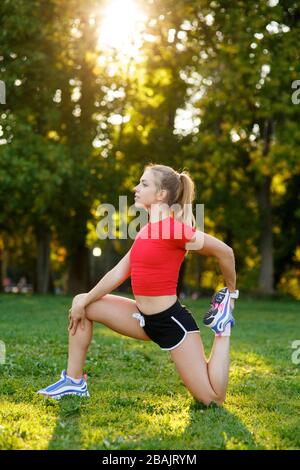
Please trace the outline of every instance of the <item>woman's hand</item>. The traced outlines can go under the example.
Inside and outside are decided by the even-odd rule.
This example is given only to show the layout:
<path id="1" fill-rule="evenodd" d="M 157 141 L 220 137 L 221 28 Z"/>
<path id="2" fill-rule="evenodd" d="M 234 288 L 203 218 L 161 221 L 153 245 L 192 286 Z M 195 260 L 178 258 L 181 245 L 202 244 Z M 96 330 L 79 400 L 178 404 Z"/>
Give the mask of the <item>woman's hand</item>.
<path id="1" fill-rule="evenodd" d="M 72 335 L 75 335 L 79 322 L 81 323 L 80 325 L 83 330 L 84 330 L 85 326 L 85 306 L 83 300 L 83 296 L 87 294 L 83 294 L 75 297 L 73 301 L 71 309 L 69 310 L 69 314 L 68 318 L 69 320 L 69 324 L 68 329 Z"/>

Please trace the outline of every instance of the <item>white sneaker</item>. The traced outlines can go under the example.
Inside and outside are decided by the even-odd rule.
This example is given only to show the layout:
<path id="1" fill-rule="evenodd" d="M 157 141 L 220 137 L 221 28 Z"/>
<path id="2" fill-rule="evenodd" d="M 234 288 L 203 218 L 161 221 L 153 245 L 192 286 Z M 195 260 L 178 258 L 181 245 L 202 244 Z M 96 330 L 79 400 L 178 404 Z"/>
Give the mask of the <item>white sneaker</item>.
<path id="1" fill-rule="evenodd" d="M 37 393 L 47 397 L 52 398 L 58 400 L 64 396 L 69 395 L 75 395 L 83 397 L 88 397 L 90 396 L 87 388 L 87 384 L 86 380 L 82 377 L 79 382 L 76 382 L 69 377 L 67 375 L 64 369 L 61 374 L 61 379 L 55 383 L 45 388 L 38 391 Z"/>
<path id="2" fill-rule="evenodd" d="M 209 327 L 217 334 L 221 334 L 225 329 L 227 324 L 231 322 L 231 328 L 236 323 L 232 314 L 231 299 L 230 293 L 227 287 L 220 290 L 214 294 L 211 300 L 211 306 L 208 312 L 204 316 L 203 321 L 204 325 Z"/>

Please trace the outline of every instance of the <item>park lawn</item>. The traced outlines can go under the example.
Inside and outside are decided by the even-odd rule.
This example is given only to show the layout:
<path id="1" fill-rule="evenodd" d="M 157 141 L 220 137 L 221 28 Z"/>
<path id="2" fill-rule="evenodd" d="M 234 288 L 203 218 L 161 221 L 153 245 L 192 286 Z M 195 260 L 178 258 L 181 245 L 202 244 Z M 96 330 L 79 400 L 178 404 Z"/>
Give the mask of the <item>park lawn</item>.
<path id="1" fill-rule="evenodd" d="M 182 384 L 168 353 L 151 342 L 144 342 L 121 336 L 102 325 L 95 325 L 93 339 L 89 352 L 85 370 L 88 374 L 88 384 L 91 398 L 87 400 L 74 397 L 66 397 L 59 402 L 36 395 L 37 390 L 57 380 L 62 369 L 66 367 L 67 347 L 67 314 L 72 297 L 1 294 L 0 299 L 0 339 L 6 344 L 6 363 L 0 366 L 0 449 L 239 449 L 300 449 L 300 389 L 299 366 L 292 362 L 292 342 L 300 339 L 300 303 L 292 300 L 253 300 L 245 298 L 236 303 L 237 322 L 232 334 L 231 347 L 231 369 L 227 399 L 222 408 L 212 406 L 207 408 L 196 402 Z M 191 309 L 201 328 L 203 341 L 208 355 L 213 336 L 210 330 L 201 326 L 201 318 L 209 304 L 209 299 L 194 300 L 184 299 L 183 303 Z"/>

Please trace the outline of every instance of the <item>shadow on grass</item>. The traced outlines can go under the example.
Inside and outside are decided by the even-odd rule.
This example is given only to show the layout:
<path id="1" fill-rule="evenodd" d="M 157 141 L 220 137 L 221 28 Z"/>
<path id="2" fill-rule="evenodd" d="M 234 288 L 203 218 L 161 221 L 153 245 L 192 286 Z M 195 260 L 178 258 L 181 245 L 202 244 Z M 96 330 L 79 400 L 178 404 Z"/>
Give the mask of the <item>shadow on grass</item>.
<path id="1" fill-rule="evenodd" d="M 177 449 L 184 450 L 229 450 L 233 449 L 262 450 L 264 447 L 256 443 L 253 435 L 242 423 L 238 417 L 223 407 L 219 407 L 214 404 L 207 407 L 193 399 L 189 409 L 189 423 L 181 434 L 175 433 L 159 434 L 140 439 L 139 437 L 133 440 L 127 440 L 124 435 L 120 443 L 120 437 L 111 438 L 104 447 L 102 440 L 87 447 L 95 449 L 118 450 L 123 449 L 130 450 L 144 449 L 153 450 L 162 449 L 173 450 Z M 81 440 L 80 418 L 84 417 L 85 411 L 84 399 L 76 397 L 66 397 L 60 400 L 60 410 L 57 417 L 56 427 L 48 446 L 48 450 L 60 450 L 64 449 L 73 450 L 82 449 Z M 132 422 L 139 421 L 138 412 Z"/>
<path id="2" fill-rule="evenodd" d="M 122 447 L 118 446 L 117 440 L 110 440 L 110 449 L 117 449 L 178 450 L 261 450 L 265 448 L 262 445 L 257 443 L 254 436 L 241 421 L 239 417 L 225 408 L 213 404 L 208 407 L 203 405 L 195 400 L 190 404 L 186 428 L 178 432 L 178 428 L 172 433 L 170 429 L 161 428 L 161 432 L 143 439 L 137 437 L 134 441 L 123 442 Z M 176 416 L 174 416 L 174 421 L 176 420 Z"/>
<path id="3" fill-rule="evenodd" d="M 224 449 L 228 450 L 233 449 L 261 449 L 265 448 L 256 442 L 254 436 L 241 421 L 238 416 L 226 409 L 226 406 L 219 407 L 214 403 L 207 407 L 194 399 L 190 406 L 190 422 L 181 438 L 184 440 L 184 435 L 190 437 L 196 434 L 201 430 L 201 449 Z"/>
<path id="4" fill-rule="evenodd" d="M 80 419 L 81 415 L 84 411 L 86 398 L 84 398 L 73 396 L 67 396 L 62 398 L 59 402 L 60 409 L 58 414 L 55 428 L 48 446 L 48 450 L 62 450 L 60 449 L 76 450 L 81 448 L 81 440 Z"/>

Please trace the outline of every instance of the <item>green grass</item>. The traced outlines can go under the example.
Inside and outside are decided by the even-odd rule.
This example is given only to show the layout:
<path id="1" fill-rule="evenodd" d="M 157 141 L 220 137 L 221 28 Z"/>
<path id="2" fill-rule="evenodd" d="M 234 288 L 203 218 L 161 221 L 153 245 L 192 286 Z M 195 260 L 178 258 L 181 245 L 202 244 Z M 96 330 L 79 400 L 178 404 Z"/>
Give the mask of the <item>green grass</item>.
<path id="1" fill-rule="evenodd" d="M 70 297 L 0 295 L 0 339 L 6 343 L 6 363 L 0 366 L 0 449 L 215 449 L 300 449 L 300 394 L 299 365 L 293 364 L 291 343 L 300 339 L 300 315 L 299 302 L 291 300 L 256 301 L 248 299 L 239 300 L 236 305 L 237 326 L 233 329 L 231 348 L 231 369 L 227 399 L 222 408 L 211 407 L 205 408 L 194 400 L 181 382 L 168 353 L 151 342 L 143 342 L 121 336 L 101 325 L 95 325 L 94 334 L 85 369 L 89 376 L 90 401 L 70 396 L 58 402 L 38 396 L 35 391 L 57 380 L 62 369 L 66 367 L 67 347 L 67 312 L 71 301 Z M 209 303 L 208 298 L 195 301 L 186 299 L 183 303 L 191 308 L 201 327 L 201 318 Z M 213 335 L 203 326 L 202 335 L 207 355 L 211 347 Z"/>

